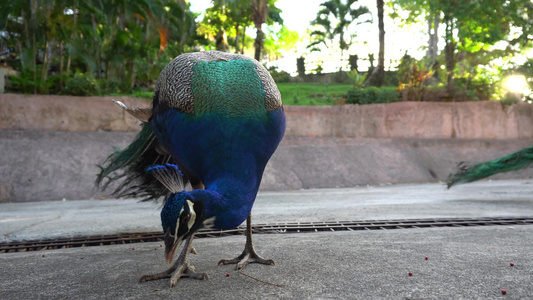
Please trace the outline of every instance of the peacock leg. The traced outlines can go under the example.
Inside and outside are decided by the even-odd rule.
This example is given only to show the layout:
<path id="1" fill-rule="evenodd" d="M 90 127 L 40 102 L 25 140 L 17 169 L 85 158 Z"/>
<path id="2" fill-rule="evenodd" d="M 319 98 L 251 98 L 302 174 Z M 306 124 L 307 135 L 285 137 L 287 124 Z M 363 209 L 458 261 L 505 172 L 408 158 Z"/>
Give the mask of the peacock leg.
<path id="1" fill-rule="evenodd" d="M 225 265 L 230 264 L 237 264 L 236 269 L 240 270 L 247 266 L 250 263 L 257 263 L 269 265 L 275 265 L 274 261 L 270 259 L 264 259 L 257 254 L 253 245 L 252 238 L 251 213 L 247 219 L 246 238 L 246 242 L 244 251 L 237 257 L 233 259 L 227 260 L 221 260 L 217 263 L 220 265 L 221 264 Z"/>
<path id="2" fill-rule="evenodd" d="M 209 276 L 205 273 L 199 273 L 195 272 L 195 268 L 189 265 L 189 253 L 196 253 L 196 250 L 192 246 L 193 234 L 187 238 L 187 239 L 180 255 L 174 264 L 168 269 L 160 273 L 155 274 L 151 275 L 145 275 L 140 278 L 138 282 L 156 280 L 166 278 L 171 278 L 170 283 L 170 287 L 175 286 L 178 281 L 183 277 L 186 277 L 196 279 L 207 280 Z"/>

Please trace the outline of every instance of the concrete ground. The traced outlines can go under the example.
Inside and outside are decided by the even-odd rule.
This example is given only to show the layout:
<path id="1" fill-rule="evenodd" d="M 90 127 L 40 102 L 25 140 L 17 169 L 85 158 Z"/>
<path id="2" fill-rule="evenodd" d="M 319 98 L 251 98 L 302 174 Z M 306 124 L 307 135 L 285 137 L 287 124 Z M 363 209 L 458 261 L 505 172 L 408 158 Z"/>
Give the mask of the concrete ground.
<path id="1" fill-rule="evenodd" d="M 234 270 L 234 266 L 216 266 L 219 259 L 233 257 L 242 251 L 244 237 L 236 236 L 195 240 L 194 244 L 200 255 L 190 257 L 198 271 L 209 273 L 209 281 L 183 279 L 173 288 L 168 288 L 169 280 L 138 283 L 138 278 L 143 274 L 159 272 L 166 268 L 160 243 L 144 243 L 0 254 L 0 299 L 170 299 L 419 299 L 533 299 L 533 225 L 509 225 L 502 226 L 384 230 L 255 235 L 255 246 L 259 253 L 276 261 L 276 266 L 250 265 L 242 272 L 263 281 L 256 280 Z M 254 207 L 253 220 L 254 224 L 264 223 L 309 221 L 342 221 L 427 218 L 533 217 L 533 180 L 500 180 L 473 183 L 446 190 L 442 184 L 416 184 L 260 193 Z M 134 200 L 71 201 L 0 204 L 0 242 L 130 232 L 160 231 L 159 204 L 139 203 Z"/>

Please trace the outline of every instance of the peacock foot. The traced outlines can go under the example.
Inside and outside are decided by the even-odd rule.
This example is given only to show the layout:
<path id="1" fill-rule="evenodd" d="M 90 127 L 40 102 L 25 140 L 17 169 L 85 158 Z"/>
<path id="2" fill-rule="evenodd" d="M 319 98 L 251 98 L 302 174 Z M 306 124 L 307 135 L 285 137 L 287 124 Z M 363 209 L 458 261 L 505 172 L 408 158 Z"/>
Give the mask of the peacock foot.
<path id="1" fill-rule="evenodd" d="M 244 251 L 237 257 L 233 259 L 225 260 L 219 260 L 218 265 L 236 264 L 236 270 L 240 270 L 247 266 L 250 263 L 256 263 L 268 265 L 276 265 L 272 259 L 264 259 L 257 254 L 252 244 L 251 246 L 246 245 Z"/>
<path id="2" fill-rule="evenodd" d="M 174 287 L 181 278 L 190 278 L 204 280 L 208 280 L 208 275 L 205 273 L 197 273 L 194 267 L 189 265 L 189 253 L 197 254 L 197 252 L 192 246 L 192 239 L 194 238 L 194 234 L 188 237 L 185 245 L 180 255 L 174 264 L 170 268 L 163 272 L 151 275 L 145 275 L 140 278 L 138 282 L 157 280 L 166 278 L 170 278 L 170 287 Z M 172 259 L 172 256 L 169 258 Z"/>
<path id="3" fill-rule="evenodd" d="M 186 263 L 180 263 L 179 259 L 172 267 L 163 272 L 155 274 L 142 276 L 139 280 L 139 282 L 157 280 L 166 278 L 170 278 L 170 288 L 176 285 L 178 281 L 182 278 L 190 278 L 204 280 L 208 280 L 208 275 L 205 273 L 198 273 L 193 266 L 190 266 Z"/>

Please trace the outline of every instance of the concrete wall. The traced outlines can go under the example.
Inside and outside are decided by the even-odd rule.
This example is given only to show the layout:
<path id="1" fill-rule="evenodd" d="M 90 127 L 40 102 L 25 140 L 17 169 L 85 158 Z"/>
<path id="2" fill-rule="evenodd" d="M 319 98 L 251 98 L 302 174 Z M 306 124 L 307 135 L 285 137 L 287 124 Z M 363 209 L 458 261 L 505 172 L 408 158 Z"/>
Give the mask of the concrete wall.
<path id="1" fill-rule="evenodd" d="M 286 107 L 288 122 L 287 135 L 265 170 L 261 190 L 277 190 L 398 183 L 435 182 L 444 180 L 460 161 L 477 162 L 499 157 L 533 144 L 531 109 L 529 105 L 519 105 L 504 109 L 496 102 L 448 103 L 420 103 L 407 102 L 382 105 L 319 107 Z M 108 98 L 94 97 L 84 98 L 76 97 L 0 95 L 0 202 L 98 198 L 108 194 L 94 189 L 95 174 L 99 171 L 96 164 L 100 163 L 117 147 L 123 148 L 133 139 L 138 129 L 138 122 L 125 113 Z M 521 178 L 533 176 L 532 170 L 527 169 L 498 176 L 495 178 Z M 147 100 L 123 98 L 122 101 L 134 106 L 149 106 Z"/>
<path id="2" fill-rule="evenodd" d="M 402 102 L 386 104 L 330 106 L 295 106 L 285 107 L 288 121 L 287 136 L 340 137 L 367 138 L 435 138 L 486 139 L 533 139 L 533 105 L 523 104 L 516 105 L 505 108 L 497 101 L 442 103 L 438 102 Z"/>
<path id="3" fill-rule="evenodd" d="M 286 136 L 331 137 L 375 138 L 429 138 L 492 139 L 533 139 L 533 105 L 525 104 L 514 105 L 506 108 L 496 101 L 481 101 L 475 102 L 440 103 L 436 102 L 402 102 L 386 104 L 329 106 L 286 106 L 285 111 L 288 118 Z M 87 97 L 4 94 L 0 96 L 0 130 L 95 131 L 138 131 L 138 121 L 130 116 L 111 101 L 112 97 Z M 120 97 L 116 99 L 134 107 L 149 107 L 152 103 L 144 99 Z"/>

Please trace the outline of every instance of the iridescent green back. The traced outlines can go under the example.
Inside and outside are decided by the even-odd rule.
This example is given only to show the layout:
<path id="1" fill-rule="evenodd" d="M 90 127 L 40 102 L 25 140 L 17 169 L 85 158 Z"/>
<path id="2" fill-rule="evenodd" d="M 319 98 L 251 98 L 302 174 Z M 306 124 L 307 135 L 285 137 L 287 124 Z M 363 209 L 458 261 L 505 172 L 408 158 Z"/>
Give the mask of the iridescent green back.
<path id="1" fill-rule="evenodd" d="M 281 107 L 281 96 L 274 81 L 267 70 L 258 62 L 244 55 L 213 51 L 207 51 L 180 55 L 173 60 L 161 73 L 156 85 L 155 90 L 160 102 L 180 111 L 193 114 L 203 114 L 209 111 L 224 111 L 234 114 L 275 110 Z"/>

